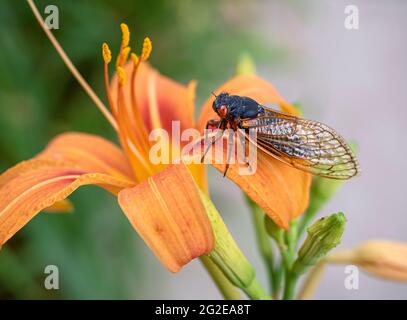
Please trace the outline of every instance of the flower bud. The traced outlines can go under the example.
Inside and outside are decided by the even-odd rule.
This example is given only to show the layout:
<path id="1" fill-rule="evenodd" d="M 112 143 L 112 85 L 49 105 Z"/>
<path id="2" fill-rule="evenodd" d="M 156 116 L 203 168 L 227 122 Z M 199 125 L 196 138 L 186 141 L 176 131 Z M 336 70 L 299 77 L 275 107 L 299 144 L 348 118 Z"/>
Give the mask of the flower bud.
<path id="1" fill-rule="evenodd" d="M 240 250 L 230 233 L 212 202 L 202 191 L 201 193 L 201 198 L 206 210 L 211 223 L 215 239 L 215 245 L 213 250 L 208 255 L 213 261 L 225 274 L 234 285 L 241 288 L 249 286 L 255 276 L 255 272 L 252 266 Z"/>
<path id="2" fill-rule="evenodd" d="M 336 252 L 328 256 L 327 262 L 334 263 L 353 264 L 360 267 L 365 271 L 375 276 L 391 280 L 403 282 L 407 282 L 407 244 L 398 242 L 379 240 L 371 240 L 360 245 L 350 250 Z"/>
<path id="3" fill-rule="evenodd" d="M 213 250 L 207 255 L 219 268 L 233 285 L 237 286 L 248 294 L 251 298 L 258 299 L 268 299 L 270 298 L 264 290 L 260 286 L 256 278 L 254 269 L 242 252 L 234 240 L 213 203 L 203 192 L 200 191 L 201 199 L 206 209 L 213 231 L 215 238 L 215 245 Z"/>
<path id="4" fill-rule="evenodd" d="M 249 54 L 246 53 L 242 53 L 238 59 L 238 60 L 236 68 L 236 75 L 252 75 L 256 74 L 256 70 L 254 62 L 252 58 Z"/>
<path id="5" fill-rule="evenodd" d="M 325 217 L 321 218 L 315 222 L 312 226 L 307 229 L 308 235 L 299 251 L 297 260 L 295 262 L 293 268 L 293 272 L 297 274 L 301 274 L 305 272 L 314 265 L 332 249 L 340 243 L 345 228 L 346 220 L 345 215 L 341 212 Z"/>

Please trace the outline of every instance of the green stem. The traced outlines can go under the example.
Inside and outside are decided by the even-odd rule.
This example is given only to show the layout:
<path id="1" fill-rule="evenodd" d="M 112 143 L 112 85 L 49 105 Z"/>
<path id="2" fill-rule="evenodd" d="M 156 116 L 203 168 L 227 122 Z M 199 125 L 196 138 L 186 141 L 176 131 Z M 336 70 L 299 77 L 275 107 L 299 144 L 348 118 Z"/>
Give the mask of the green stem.
<path id="1" fill-rule="evenodd" d="M 230 282 L 219 268 L 213 263 L 209 257 L 205 256 L 201 256 L 200 259 L 201 261 L 212 278 L 217 287 L 223 296 L 227 300 L 242 300 L 242 296 L 234 285 Z"/>
<path id="2" fill-rule="evenodd" d="M 261 208 L 260 208 L 248 198 L 247 199 L 250 206 L 252 214 L 256 237 L 257 245 L 267 272 L 269 283 L 270 288 L 274 295 L 275 293 L 279 291 L 280 283 L 277 277 L 276 271 L 274 268 L 274 263 L 272 247 L 264 224 L 264 214 Z"/>
<path id="3" fill-rule="evenodd" d="M 289 230 L 286 233 L 286 238 L 287 248 L 289 253 L 291 257 L 294 257 L 297 243 L 298 235 L 298 220 L 293 220 L 290 222 L 290 226 Z"/>
<path id="4" fill-rule="evenodd" d="M 283 263 L 279 263 L 279 264 L 275 266 L 273 274 L 273 278 L 274 288 L 275 288 L 272 293 L 273 300 L 274 299 L 276 300 L 280 298 L 282 279 L 283 281 L 285 269 Z"/>
<path id="5" fill-rule="evenodd" d="M 298 236 L 297 230 L 298 220 L 294 220 L 290 222 L 290 226 L 289 230 L 284 233 L 284 239 L 280 239 L 279 244 L 281 255 L 283 260 L 285 280 L 285 286 L 284 290 L 283 299 L 288 300 L 293 299 L 295 292 L 295 287 L 298 279 L 298 275 L 292 272 L 292 268 L 295 260 L 295 254 Z"/>
<path id="6" fill-rule="evenodd" d="M 284 293 L 283 298 L 285 300 L 292 300 L 294 297 L 295 291 L 295 287 L 298 279 L 298 275 L 297 274 L 290 271 L 286 275 L 286 280 Z"/>
<path id="7" fill-rule="evenodd" d="M 300 239 L 307 227 L 313 220 L 318 211 L 320 206 L 318 205 L 313 205 L 309 207 L 304 214 L 298 226 L 297 235 L 297 239 Z"/>

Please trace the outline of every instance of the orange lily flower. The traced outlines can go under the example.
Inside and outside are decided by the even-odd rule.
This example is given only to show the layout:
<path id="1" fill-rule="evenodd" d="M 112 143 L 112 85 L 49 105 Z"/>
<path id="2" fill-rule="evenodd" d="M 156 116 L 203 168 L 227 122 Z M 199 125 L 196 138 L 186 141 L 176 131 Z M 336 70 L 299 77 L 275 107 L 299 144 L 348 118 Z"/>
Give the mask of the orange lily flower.
<path id="1" fill-rule="evenodd" d="M 103 111 L 117 130 L 123 150 L 101 137 L 80 133 L 66 133 L 58 136 L 49 143 L 45 150 L 32 159 L 18 164 L 0 175 L 0 247 L 8 240 L 41 210 L 48 208 L 59 211 L 71 204 L 65 200 L 74 190 L 83 185 L 93 184 L 101 187 L 117 196 L 120 206 L 133 226 L 158 258 L 170 271 L 175 272 L 194 258 L 210 252 L 214 245 L 214 237 L 211 225 L 194 179 L 184 165 L 153 166 L 144 157 L 148 140 L 140 140 L 140 132 L 132 127 L 139 118 L 131 116 L 124 100 L 124 92 L 125 76 L 123 66 L 127 59 L 129 35 L 127 26 L 122 24 L 123 42 L 117 62 L 117 67 L 120 83 L 115 93 L 108 88 L 108 97 L 112 107 L 113 117 L 107 110 Z M 150 39 L 145 39 L 140 60 L 147 60 L 152 48 Z M 105 74 L 107 79 L 107 65 L 111 58 L 109 49 L 104 44 Z M 135 63 L 134 73 L 138 67 Z M 113 101 L 113 93 L 117 100 Z"/>
<path id="2" fill-rule="evenodd" d="M 111 113 L 99 106 L 118 134 L 122 149 L 100 137 L 79 133 L 66 133 L 55 138 L 42 153 L 30 160 L 21 163 L 0 175 L 0 245 L 2 245 L 40 211 L 50 207 L 57 210 L 68 204 L 65 200 L 80 185 L 95 184 L 118 196 L 120 206 L 134 227 L 159 259 L 171 271 L 176 271 L 193 258 L 210 252 L 214 241 L 211 227 L 194 181 L 203 189 L 207 189 L 204 165 L 188 165 L 189 171 L 182 165 L 153 164 L 149 159 L 150 142 L 147 135 L 150 130 L 160 128 L 170 130 L 173 120 L 180 120 L 182 128 L 197 128 L 202 131 L 207 120 L 213 117 L 210 97 L 204 104 L 198 121 L 194 122 L 194 111 L 195 81 L 185 86 L 161 75 L 146 63 L 152 48 L 150 38 L 145 38 L 140 56 L 130 53 L 130 34 L 126 25 L 122 24 L 122 43 L 116 63 L 116 74 L 110 84 L 108 74 L 108 66 L 112 58 L 108 45 L 103 45 L 103 52 L 106 88 Z M 228 176 L 246 192 L 280 227 L 287 228 L 289 221 L 302 213 L 308 204 L 310 176 L 273 159 L 259 151 L 257 173 L 251 176 L 239 176 L 235 166 L 231 165 Z M 241 95 L 248 95 L 262 103 L 276 103 L 286 112 L 295 114 L 296 110 L 286 102 L 269 83 L 255 76 L 239 76 L 229 81 L 218 90 Z M 181 147 L 172 145 L 171 159 L 179 158 Z M 127 63 L 130 54 L 132 62 Z M 218 164 L 214 167 L 223 170 Z"/>

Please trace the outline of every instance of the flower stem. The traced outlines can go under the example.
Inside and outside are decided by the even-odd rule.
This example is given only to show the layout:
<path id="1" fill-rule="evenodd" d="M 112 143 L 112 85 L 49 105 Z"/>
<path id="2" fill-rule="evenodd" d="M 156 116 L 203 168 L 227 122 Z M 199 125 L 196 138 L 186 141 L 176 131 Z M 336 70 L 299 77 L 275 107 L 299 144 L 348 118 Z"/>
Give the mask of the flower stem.
<path id="1" fill-rule="evenodd" d="M 273 299 L 279 299 L 281 291 L 281 287 L 283 278 L 284 278 L 284 274 L 285 270 L 281 263 L 277 266 L 275 268 L 274 275 L 275 289 L 273 292 L 273 296 L 272 294 Z"/>
<path id="2" fill-rule="evenodd" d="M 241 300 L 242 296 L 237 289 L 226 277 L 223 273 L 211 260 L 208 256 L 201 256 L 200 259 L 207 271 L 209 273 L 217 287 L 223 296 L 227 300 Z"/>
<path id="3" fill-rule="evenodd" d="M 280 280 L 274 266 L 273 252 L 269 237 L 265 228 L 264 221 L 264 214 L 261 208 L 256 205 L 252 200 L 246 197 L 248 203 L 251 209 L 255 231 L 258 249 L 260 253 L 267 272 L 270 288 L 273 293 L 273 296 L 277 294 L 280 288 Z"/>
<path id="4" fill-rule="evenodd" d="M 285 239 L 280 239 L 279 246 L 283 262 L 284 268 L 285 281 L 285 285 L 283 297 L 284 300 L 290 300 L 294 298 L 296 284 L 299 277 L 299 275 L 293 272 L 292 268 L 294 263 L 295 257 L 295 251 L 298 237 L 297 230 L 298 220 L 294 220 L 290 222 L 290 226 L 289 230 L 284 233 Z"/>
<path id="5" fill-rule="evenodd" d="M 309 207 L 304 214 L 301 220 L 300 221 L 297 231 L 298 231 L 297 234 L 298 239 L 300 239 L 303 234 L 308 226 L 312 221 L 317 213 L 319 209 L 319 206 L 314 205 L 310 205 Z"/>
<path id="6" fill-rule="evenodd" d="M 286 272 L 286 277 L 285 288 L 283 298 L 285 300 L 292 300 L 294 297 L 295 292 L 295 288 L 298 278 L 299 278 L 297 274 L 291 271 L 287 271 L 289 272 Z"/>

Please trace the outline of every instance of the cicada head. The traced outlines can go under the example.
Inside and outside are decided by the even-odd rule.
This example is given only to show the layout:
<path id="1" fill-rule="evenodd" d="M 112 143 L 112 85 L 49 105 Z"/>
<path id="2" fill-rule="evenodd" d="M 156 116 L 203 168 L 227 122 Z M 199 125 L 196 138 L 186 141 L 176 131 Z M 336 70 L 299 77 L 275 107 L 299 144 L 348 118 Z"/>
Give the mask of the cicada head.
<path id="1" fill-rule="evenodd" d="M 215 112 L 222 118 L 224 118 L 227 116 L 229 103 L 229 99 L 230 97 L 228 93 L 224 92 L 223 92 L 216 96 L 216 97 L 213 103 L 212 107 Z"/>

